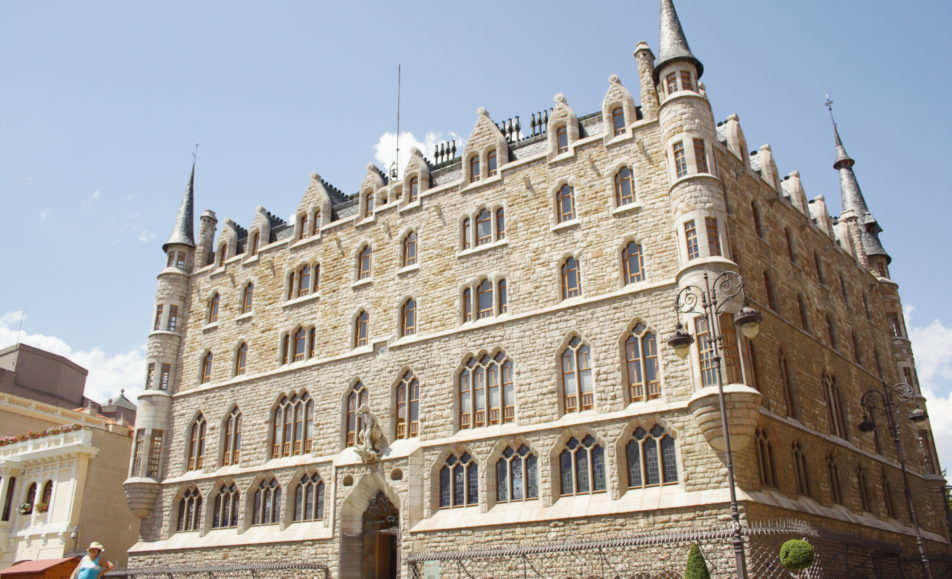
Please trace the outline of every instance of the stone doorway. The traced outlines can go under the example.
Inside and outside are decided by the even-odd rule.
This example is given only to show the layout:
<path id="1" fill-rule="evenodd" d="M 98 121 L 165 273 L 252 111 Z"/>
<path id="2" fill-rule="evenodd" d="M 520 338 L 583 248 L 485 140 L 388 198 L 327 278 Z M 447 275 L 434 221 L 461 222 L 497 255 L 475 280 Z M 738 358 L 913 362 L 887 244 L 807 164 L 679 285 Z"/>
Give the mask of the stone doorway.
<path id="1" fill-rule="evenodd" d="M 363 579 L 398 579 L 400 566 L 398 550 L 399 528 L 399 512 L 383 492 L 378 492 L 376 496 L 372 499 L 362 517 L 363 553 L 364 568 L 363 573 Z"/>
<path id="2" fill-rule="evenodd" d="M 342 512 L 341 579 L 400 579 L 399 528 L 399 511 L 383 491 L 378 490 L 375 495 L 362 499 L 367 501 L 364 509 L 360 511 L 359 501 L 348 501 Z M 373 492 L 372 487 L 356 494 L 366 497 Z"/>

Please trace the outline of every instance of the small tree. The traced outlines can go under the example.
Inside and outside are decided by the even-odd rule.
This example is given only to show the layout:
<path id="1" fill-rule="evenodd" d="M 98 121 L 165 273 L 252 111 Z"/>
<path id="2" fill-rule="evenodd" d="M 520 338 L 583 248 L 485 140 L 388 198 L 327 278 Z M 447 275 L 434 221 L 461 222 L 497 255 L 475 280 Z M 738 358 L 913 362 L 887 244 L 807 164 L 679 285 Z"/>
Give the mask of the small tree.
<path id="1" fill-rule="evenodd" d="M 710 579 L 710 574 L 703 556 L 697 544 L 692 544 L 689 554 L 684 579 Z"/>
<path id="2" fill-rule="evenodd" d="M 792 572 L 798 572 L 807 568 L 813 564 L 815 557 L 815 551 L 811 544 L 804 540 L 792 539 L 787 541 L 781 546 L 779 555 L 781 564 L 788 570 Z"/>

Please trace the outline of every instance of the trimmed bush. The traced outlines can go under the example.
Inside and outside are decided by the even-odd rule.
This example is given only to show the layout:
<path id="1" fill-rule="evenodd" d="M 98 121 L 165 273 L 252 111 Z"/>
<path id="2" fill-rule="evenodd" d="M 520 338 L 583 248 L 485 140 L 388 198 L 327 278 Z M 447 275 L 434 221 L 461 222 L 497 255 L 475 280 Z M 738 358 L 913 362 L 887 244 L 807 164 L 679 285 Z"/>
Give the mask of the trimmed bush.
<path id="1" fill-rule="evenodd" d="M 697 544 L 692 544 L 689 554 L 684 579 L 710 579 L 710 574 L 703 556 Z"/>
<path id="2" fill-rule="evenodd" d="M 815 551 L 811 544 L 804 540 L 793 539 L 787 541 L 781 546 L 779 555 L 781 564 L 788 570 L 793 571 L 799 571 L 808 568 L 813 564 L 815 557 Z"/>

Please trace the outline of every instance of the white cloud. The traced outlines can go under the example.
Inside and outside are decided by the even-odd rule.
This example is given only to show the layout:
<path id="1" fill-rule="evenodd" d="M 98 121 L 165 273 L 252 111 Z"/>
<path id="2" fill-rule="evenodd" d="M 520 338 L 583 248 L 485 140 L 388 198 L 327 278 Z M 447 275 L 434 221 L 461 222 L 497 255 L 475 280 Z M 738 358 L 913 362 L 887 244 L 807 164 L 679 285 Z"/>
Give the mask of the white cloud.
<path id="1" fill-rule="evenodd" d="M 88 205 L 98 200 L 101 195 L 101 190 L 95 190 L 85 199 L 84 203 Z"/>
<path id="2" fill-rule="evenodd" d="M 68 343 L 57 337 L 18 331 L 21 315 L 26 321 L 29 317 L 18 311 L 0 314 L 0 349 L 16 344 L 19 333 L 19 343 L 30 345 L 66 357 L 89 371 L 85 388 L 85 396 L 104 404 L 109 398 L 116 398 L 124 388 L 127 397 L 134 402 L 140 391 L 144 373 L 146 348 L 144 344 L 133 347 L 129 351 L 111 355 L 104 352 L 97 347 L 87 351 L 73 349 Z"/>
<path id="3" fill-rule="evenodd" d="M 410 132 L 401 132 L 399 140 L 400 150 L 400 161 L 399 172 L 401 176 L 410 156 L 410 150 L 414 147 L 420 150 L 422 154 L 432 161 L 434 152 L 437 144 L 443 141 L 457 140 L 457 151 L 463 150 L 463 142 L 456 133 L 451 132 L 445 137 L 440 133 L 427 132 L 422 142 Z M 376 159 L 386 172 L 396 159 L 396 146 L 397 142 L 396 133 L 385 132 L 378 140 L 374 147 Z"/>
<path id="4" fill-rule="evenodd" d="M 917 372 L 921 389 L 927 400 L 929 414 L 934 437 L 942 468 L 952 468 L 952 423 L 949 419 L 952 415 L 952 329 L 936 318 L 926 326 L 914 327 L 911 323 L 912 307 L 906 307 L 906 316 L 910 339 L 916 356 Z"/>
<path id="5" fill-rule="evenodd" d="M 156 238 L 155 234 L 148 230 L 142 230 L 137 234 L 137 239 L 141 242 L 150 242 Z"/>
<path id="6" fill-rule="evenodd" d="M 40 221 L 45 221 L 50 214 L 51 213 L 50 209 L 44 209 L 40 211 L 39 216 Z"/>

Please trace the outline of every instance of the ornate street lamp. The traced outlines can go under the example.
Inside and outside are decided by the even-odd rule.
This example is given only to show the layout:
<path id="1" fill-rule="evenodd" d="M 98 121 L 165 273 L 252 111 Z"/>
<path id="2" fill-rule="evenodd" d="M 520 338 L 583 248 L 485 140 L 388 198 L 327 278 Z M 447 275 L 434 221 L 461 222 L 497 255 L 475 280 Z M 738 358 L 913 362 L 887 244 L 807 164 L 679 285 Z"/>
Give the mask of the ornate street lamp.
<path id="1" fill-rule="evenodd" d="M 737 577 L 743 579 L 747 577 L 744 544 L 744 532 L 740 520 L 737 498 L 728 420 L 727 416 L 721 364 L 721 336 L 718 315 L 733 298 L 742 294 L 744 287 L 741 275 L 731 270 L 720 274 L 711 282 L 707 273 L 703 275 L 704 287 L 690 286 L 684 287 L 677 295 L 675 307 L 679 320 L 675 330 L 667 339 L 667 343 L 682 360 L 689 354 L 694 338 L 680 322 L 680 314 L 700 314 L 707 320 L 712 362 L 714 367 L 718 390 L 718 398 L 730 500 L 731 531 Z M 734 323 L 749 340 L 758 334 L 762 317 L 760 313 L 746 304 L 734 316 Z"/>
<path id="2" fill-rule="evenodd" d="M 913 524 L 922 570 L 922 578 L 931 579 L 931 570 L 911 492 L 905 460 L 900 438 L 900 428 L 896 421 L 895 417 L 899 410 L 894 404 L 892 398 L 893 394 L 902 402 L 914 399 L 916 394 L 912 387 L 904 383 L 890 386 L 883 382 L 883 390 L 870 389 L 861 396 L 861 405 L 864 411 L 864 416 L 857 428 L 863 432 L 869 432 L 875 429 L 875 424 L 872 418 L 873 412 L 877 409 L 883 410 L 887 420 L 887 426 L 895 446 L 896 457 L 899 463 L 903 479 L 904 493 L 909 513 Z M 926 411 L 918 406 L 908 415 L 908 419 L 913 422 L 922 422 L 928 418 Z"/>

